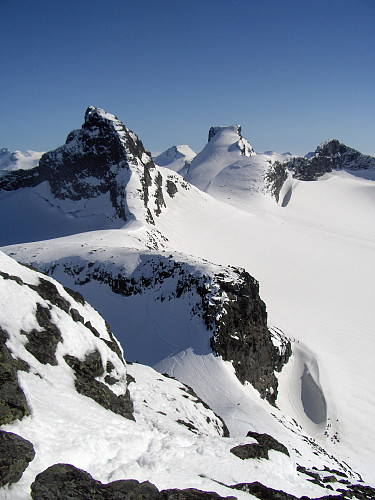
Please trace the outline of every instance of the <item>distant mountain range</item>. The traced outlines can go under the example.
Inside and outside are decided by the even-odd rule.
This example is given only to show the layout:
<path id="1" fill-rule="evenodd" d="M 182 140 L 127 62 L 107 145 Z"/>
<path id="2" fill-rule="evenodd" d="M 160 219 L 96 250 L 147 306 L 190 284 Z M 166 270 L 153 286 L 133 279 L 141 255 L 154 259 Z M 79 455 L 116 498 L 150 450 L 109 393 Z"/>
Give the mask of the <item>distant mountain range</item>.
<path id="1" fill-rule="evenodd" d="M 93 498 L 216 498 L 220 497 L 285 499 L 308 498 L 374 498 L 375 403 L 370 397 L 375 378 L 372 366 L 374 310 L 372 306 L 374 275 L 372 263 L 375 240 L 375 159 L 331 139 L 304 157 L 272 152 L 258 153 L 243 136 L 240 125 L 210 128 L 206 147 L 198 155 L 187 146 L 174 146 L 153 158 L 136 135 L 115 116 L 90 105 L 81 128 L 70 132 L 64 145 L 48 153 L 12 153 L 3 148 L 0 157 L 0 225 L 1 349 L 0 380 L 1 498 L 21 499 L 34 499 Z"/>

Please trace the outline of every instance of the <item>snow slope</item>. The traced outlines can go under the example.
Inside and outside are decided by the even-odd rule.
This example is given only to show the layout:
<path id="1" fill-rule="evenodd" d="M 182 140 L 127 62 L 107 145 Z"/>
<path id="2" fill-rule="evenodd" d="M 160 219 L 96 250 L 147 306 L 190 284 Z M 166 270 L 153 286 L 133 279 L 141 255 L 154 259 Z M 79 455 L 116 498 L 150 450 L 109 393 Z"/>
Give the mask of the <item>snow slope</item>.
<path id="1" fill-rule="evenodd" d="M 124 479 L 149 480 L 160 490 L 170 488 L 196 488 L 242 499 L 256 498 L 246 492 L 228 486 L 258 481 L 268 488 L 279 489 L 295 495 L 322 496 L 326 491 L 324 481 L 313 485 L 308 474 L 296 468 L 295 457 L 303 456 L 304 463 L 317 465 L 316 472 L 322 480 L 335 472 L 338 479 L 345 477 L 352 483 L 358 481 L 358 476 L 307 439 L 293 423 L 286 424 L 271 416 L 266 405 L 255 398 L 252 390 L 239 384 L 229 365 L 212 356 L 185 356 L 197 367 L 197 359 L 216 381 L 216 389 L 209 397 L 217 407 L 219 400 L 235 435 L 228 437 L 222 422 L 190 389 L 176 380 L 161 375 L 149 367 L 137 364 L 125 364 L 117 345 L 99 314 L 80 297 L 65 290 L 59 283 L 22 266 L 0 252 L 0 280 L 1 294 L 0 325 L 7 338 L 4 346 L 23 368 L 18 370 L 18 387 L 26 396 L 29 415 L 2 425 L 2 432 L 16 434 L 32 443 L 35 453 L 20 480 L 0 489 L 0 499 L 29 500 L 29 487 L 37 474 L 56 463 L 67 463 L 84 470 L 103 483 Z M 268 450 L 269 458 L 241 459 L 230 451 L 235 447 L 257 443 L 257 438 L 244 436 L 245 432 L 266 429 L 282 441 L 291 452 Z M 103 403 L 86 393 L 80 393 L 77 381 L 83 375 L 88 386 L 102 386 L 112 392 L 112 400 L 130 391 L 132 414 L 125 416 L 115 410 L 103 407 Z M 30 348 L 30 339 L 44 333 L 37 310 L 49 310 L 50 327 L 60 332 L 61 339 L 54 347 L 53 360 L 46 361 L 41 353 Z M 197 369 L 197 385 L 201 384 L 208 373 Z M 98 374 L 98 360 L 104 372 Z M 93 356 L 98 359 L 90 365 Z M 336 485 L 346 488 L 341 482 Z"/>
<path id="2" fill-rule="evenodd" d="M 31 169 L 37 166 L 40 159 L 43 153 L 29 150 L 24 153 L 17 151 L 12 152 L 6 148 L 2 148 L 0 151 L 0 175 L 8 171 L 19 170 L 17 169 L 26 170 Z"/>
<path id="3" fill-rule="evenodd" d="M 153 158 L 156 165 L 168 168 L 184 176 L 184 175 L 188 169 L 191 162 L 196 155 L 196 153 L 187 145 L 180 145 L 176 146 L 173 146 L 162 153 L 159 154 Z"/>
<path id="4" fill-rule="evenodd" d="M 200 342 L 208 336 L 204 329 L 189 337 L 186 302 L 175 302 L 172 311 L 165 301 L 157 303 L 152 292 L 145 293 L 144 297 L 122 297 L 113 293 L 108 286 L 95 282 L 80 282 L 71 271 L 73 265 L 100 261 L 115 269 L 122 265 L 128 271 L 134 268 L 149 245 L 150 223 L 140 216 L 120 229 L 75 235 L 57 240 L 7 246 L 3 250 L 19 260 L 52 270 L 63 283 L 80 288 L 110 322 L 125 348 L 133 349 L 131 360 L 142 360 L 179 377 L 194 388 L 227 422 L 234 434 L 242 437 L 248 424 L 260 432 L 267 432 L 279 419 L 293 434 L 308 435 L 319 445 L 360 472 L 368 483 L 375 484 L 375 435 L 372 423 L 375 418 L 375 403 L 370 397 L 375 381 L 372 358 L 375 346 L 373 331 L 375 316 L 372 300 L 375 280 L 373 263 L 375 246 L 374 207 L 374 182 L 342 172 L 333 172 L 311 182 L 288 178 L 280 194 L 279 204 L 270 196 L 264 176 L 269 162 L 276 154 L 255 155 L 240 135 L 237 127 L 215 129 L 206 147 L 192 162 L 187 178 L 209 193 L 202 193 L 193 187 L 178 185 L 173 197 L 165 196 L 166 205 L 154 219 L 153 231 L 158 233 L 158 249 L 167 253 L 190 255 L 193 260 L 205 259 L 218 265 L 243 267 L 259 280 L 261 296 L 267 305 L 269 325 L 294 340 L 293 356 L 279 376 L 279 395 L 277 403 L 282 413 L 269 406 L 252 388 L 239 385 L 229 367 L 203 349 Z M 324 395 L 327 417 L 324 425 L 312 422 L 306 394 L 320 404 Z M 301 460 L 312 465 L 310 453 L 303 449 Z M 165 179 L 174 174 L 166 169 L 157 169 Z"/>
<path id="5" fill-rule="evenodd" d="M 266 174 L 272 164 L 276 161 L 282 162 L 292 157 L 289 153 L 280 154 L 270 151 L 263 153 L 256 153 L 250 144 L 241 134 L 241 129 L 239 125 L 221 127 L 211 127 L 209 134 L 209 140 L 205 147 L 193 160 L 187 172 L 184 176 L 189 182 L 218 199 L 243 209 L 247 207 L 252 210 L 258 209 L 260 204 L 270 202 L 265 195 L 268 191 L 268 182 L 266 178 Z"/>

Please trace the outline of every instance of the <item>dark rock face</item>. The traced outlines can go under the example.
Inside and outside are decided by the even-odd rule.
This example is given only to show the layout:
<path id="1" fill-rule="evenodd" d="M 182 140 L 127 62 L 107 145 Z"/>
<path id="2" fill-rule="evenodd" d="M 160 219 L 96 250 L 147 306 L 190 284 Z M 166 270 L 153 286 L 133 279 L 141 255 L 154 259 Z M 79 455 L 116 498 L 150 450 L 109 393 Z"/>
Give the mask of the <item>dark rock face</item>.
<path id="1" fill-rule="evenodd" d="M 91 475 L 84 471 L 76 468 L 68 464 L 55 464 L 36 476 L 34 483 L 31 486 L 31 495 L 33 500 L 65 500 L 68 498 L 84 500 L 154 500 L 203 500 L 218 499 L 222 498 L 217 493 L 211 492 L 204 492 L 199 490 L 193 489 L 180 490 L 176 489 L 164 490 L 160 492 L 153 484 L 147 481 L 140 483 L 136 480 L 120 480 L 105 484 L 93 479 Z M 229 499 L 233 500 L 233 497 L 226 497 Z"/>
<path id="2" fill-rule="evenodd" d="M 358 151 L 343 144 L 334 139 L 324 143 L 317 147 L 314 154 L 303 157 L 295 157 L 283 163 L 276 161 L 270 168 L 266 174 L 266 179 L 269 188 L 278 203 L 281 188 L 290 172 L 293 178 L 306 181 L 314 181 L 326 173 L 332 172 L 334 170 L 346 170 L 350 171 L 365 170 L 375 170 L 375 157 L 363 154 Z"/>
<path id="3" fill-rule="evenodd" d="M 30 413 L 24 393 L 18 383 L 17 371 L 20 369 L 27 370 L 29 366 L 24 362 L 20 363 L 19 360 L 14 359 L 6 344 L 8 337 L 7 332 L 0 327 L 0 425 L 5 425 L 10 423 L 17 419 L 21 420 L 24 416 L 28 416 Z"/>
<path id="4" fill-rule="evenodd" d="M 269 450 L 273 450 L 281 452 L 289 456 L 289 453 L 286 447 L 271 436 L 267 434 L 259 434 L 255 432 L 249 431 L 247 434 L 248 437 L 252 437 L 258 441 L 258 443 L 241 445 L 234 447 L 229 451 L 241 459 L 247 459 L 260 458 L 269 459 Z"/>
<path id="5" fill-rule="evenodd" d="M 35 453 L 32 443 L 13 433 L 7 432 L 0 430 L 0 488 L 8 484 L 9 484 L 18 482 L 29 463 L 34 459 Z"/>
<path id="6" fill-rule="evenodd" d="M 71 355 L 65 355 L 64 358 L 67 364 L 74 370 L 76 378 L 75 383 L 76 390 L 81 394 L 92 399 L 105 408 L 130 420 L 134 420 L 133 411 L 133 406 L 128 388 L 124 395 L 117 396 L 106 384 L 95 379 L 104 374 L 104 369 L 100 353 L 96 350 L 87 355 L 83 361 Z M 111 385 L 118 381 L 111 377 Z"/>
<path id="7" fill-rule="evenodd" d="M 48 300 L 52 304 L 56 306 L 66 312 L 69 312 L 70 307 L 70 303 L 64 298 L 60 295 L 55 285 L 49 281 L 45 279 L 40 277 L 38 285 L 27 285 L 32 289 L 38 293 L 43 299 Z"/>
<path id="8" fill-rule="evenodd" d="M 166 185 L 167 192 L 170 197 L 173 198 L 177 192 L 177 188 L 175 183 L 173 181 L 169 180 L 167 180 Z"/>
<path id="9" fill-rule="evenodd" d="M 171 280 L 170 296 L 160 295 L 159 300 L 180 298 L 184 294 L 198 294 L 198 301 L 192 305 L 191 313 L 202 318 L 207 328 L 213 332 L 211 347 L 213 352 L 227 361 L 232 361 L 238 378 L 242 383 L 249 382 L 258 390 L 262 397 L 274 404 L 277 397 L 277 379 L 274 371 L 280 371 L 291 355 L 291 343 L 286 339 L 281 339 L 282 347 L 278 348 L 272 343 L 273 336 L 267 327 L 267 316 L 265 304 L 259 297 L 259 283 L 243 269 L 228 268 L 233 275 L 229 280 L 226 274 L 228 270 L 223 267 L 223 273 L 198 275 L 193 267 L 175 260 L 171 257 L 153 256 L 143 260 L 130 277 L 116 272 L 108 271 L 99 263 L 74 264 L 70 265 L 64 262 L 64 271 L 74 278 L 76 285 L 82 285 L 92 280 L 107 284 L 114 293 L 126 296 L 141 294 L 147 289 L 153 288 L 156 292 L 166 280 Z M 60 264 L 54 263 L 53 271 Z M 51 271 L 45 268 L 46 273 Z M 226 298 L 223 304 L 224 294 Z"/>
<path id="10" fill-rule="evenodd" d="M 129 165 L 143 165 L 144 202 L 146 207 L 149 172 L 154 166 L 151 156 L 146 152 L 141 141 L 115 117 L 106 114 L 103 110 L 90 106 L 85 113 L 85 121 L 81 129 L 72 131 L 68 136 L 65 145 L 44 154 L 40 160 L 38 167 L 29 170 L 11 172 L 2 176 L 0 180 L 0 190 L 10 191 L 25 187 L 34 187 L 48 180 L 53 195 L 59 199 L 79 200 L 83 198 L 93 198 L 108 192 L 117 217 L 126 221 L 129 215 L 124 197 L 124 187 L 131 176 Z M 122 180 L 118 183 L 117 176 L 121 171 Z"/>
<path id="11" fill-rule="evenodd" d="M 287 168 L 286 168 L 285 164 L 281 164 L 280 162 L 276 161 L 269 169 L 266 173 L 266 176 L 265 176 L 268 188 L 278 203 L 281 189 L 288 176 Z"/>
<path id="12" fill-rule="evenodd" d="M 281 490 L 276 490 L 268 487 L 259 482 L 254 482 L 252 483 L 243 483 L 230 486 L 230 488 L 243 491 L 252 495 L 262 500 L 345 500 L 349 498 L 364 500 L 373 500 L 375 497 L 375 490 L 369 486 L 361 485 L 350 485 L 347 490 L 345 489 L 337 489 L 338 495 L 326 495 L 316 498 L 312 498 L 305 496 L 297 497 L 291 494 L 289 494 Z M 328 486 L 325 487 L 328 489 L 333 489 Z"/>
<path id="13" fill-rule="evenodd" d="M 163 490 L 161 493 L 164 500 L 213 500 L 217 499 L 226 498 L 226 500 L 235 500 L 235 497 L 229 496 L 231 497 L 222 497 L 214 492 L 208 492 L 199 490 L 192 488 L 182 490 L 174 489 Z"/>
<path id="14" fill-rule="evenodd" d="M 350 171 L 367 170 L 375 170 L 375 157 L 363 154 L 358 151 L 343 144 L 334 139 L 324 143 L 316 148 L 315 153 L 307 155 L 304 157 L 295 157 L 283 163 L 277 161 L 272 164 L 264 177 L 268 185 L 268 189 L 278 202 L 281 189 L 288 176 L 288 172 L 296 179 L 306 181 L 314 181 L 326 173 L 332 172 L 334 170 L 346 170 Z"/>
<path id="15" fill-rule="evenodd" d="M 291 343 L 287 340 L 281 352 L 273 343 L 271 335 L 267 327 L 267 316 L 265 304 L 259 297 L 259 286 L 257 281 L 244 270 L 239 270 L 239 280 L 235 282 L 219 281 L 221 289 L 225 292 L 230 300 L 224 304 L 225 314 L 218 318 L 216 307 L 208 306 L 206 310 L 206 320 L 208 324 L 215 323 L 215 332 L 211 342 L 211 346 L 214 352 L 222 356 L 224 360 L 232 361 L 237 376 L 242 383 L 248 381 L 258 390 L 262 397 L 268 400 L 272 404 L 276 403 L 278 382 L 274 371 L 281 371 L 282 367 L 288 360 L 291 354 Z"/>
<path id="16" fill-rule="evenodd" d="M 42 330 L 38 330 L 34 329 L 30 332 L 22 332 L 27 336 L 28 341 L 25 347 L 40 363 L 46 364 L 57 365 L 57 360 L 55 356 L 57 345 L 63 339 L 60 331 L 57 327 L 51 320 L 51 315 L 49 309 L 42 306 L 38 303 L 36 313 L 36 318 Z"/>
<path id="17" fill-rule="evenodd" d="M 265 487 L 262 483 L 258 482 L 251 483 L 244 483 L 231 486 L 234 489 L 243 491 L 252 495 L 262 500 L 299 500 L 299 498 L 284 492 L 280 490 L 275 490 L 271 488 Z M 301 500 L 310 500 L 306 497 L 301 497 Z"/>
<path id="18" fill-rule="evenodd" d="M 274 450 L 283 453 L 288 456 L 290 456 L 288 450 L 285 445 L 284 445 L 276 440 L 276 439 L 269 435 L 264 433 L 262 434 L 257 433 L 253 431 L 249 431 L 247 434 L 248 437 L 251 437 L 257 440 L 259 444 L 268 450 Z"/>
<path id="19" fill-rule="evenodd" d="M 85 121 L 81 129 L 71 132 L 68 136 L 64 146 L 43 155 L 39 163 L 40 176 L 50 182 L 52 193 L 58 198 L 68 198 L 74 200 L 95 197 L 109 191 L 118 216 L 126 221 L 125 208 L 116 201 L 120 194 L 116 181 L 116 175 L 122 168 L 130 177 L 129 163 L 137 164 L 137 159 L 140 159 L 145 152 L 142 142 L 120 122 L 116 121 L 121 130 L 115 130 L 113 121 L 107 119 L 95 107 L 89 107 L 85 114 Z M 146 166 L 150 168 L 154 167 L 151 157 Z M 97 179 L 94 184 L 89 181 L 93 178 Z"/>

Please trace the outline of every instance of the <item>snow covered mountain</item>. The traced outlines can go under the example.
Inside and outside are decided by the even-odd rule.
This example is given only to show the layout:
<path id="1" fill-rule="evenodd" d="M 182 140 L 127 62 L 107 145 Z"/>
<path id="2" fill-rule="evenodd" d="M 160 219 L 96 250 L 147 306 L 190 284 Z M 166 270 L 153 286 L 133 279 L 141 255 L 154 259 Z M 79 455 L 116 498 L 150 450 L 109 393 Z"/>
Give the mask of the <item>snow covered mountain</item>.
<path id="1" fill-rule="evenodd" d="M 164 167 L 167 167 L 183 176 L 185 175 L 192 161 L 196 154 L 188 145 L 180 145 L 176 146 L 173 146 L 162 153 L 153 158 L 156 165 Z"/>
<path id="2" fill-rule="evenodd" d="M 114 116 L 99 108 L 89 107 L 85 115 L 85 121 L 81 129 L 72 131 L 68 136 L 64 145 L 42 156 L 37 167 L 27 170 L 17 170 L 5 173 L 0 179 L 0 205 L 5 219 L 0 243 L 21 242 L 62 236 L 79 232 L 122 227 L 127 222 L 132 221 L 134 227 L 140 224 L 147 227 L 148 246 L 154 247 L 163 242 L 158 237 L 154 220 L 166 205 L 166 198 L 173 198 L 179 185 L 182 190 L 187 184 L 179 177 L 167 169 L 162 176 L 162 169 L 156 168 L 149 153 L 145 151 L 141 141 Z"/>
<path id="3" fill-rule="evenodd" d="M 36 167 L 43 153 L 29 150 L 24 153 L 18 151 L 12 152 L 6 148 L 2 148 L 0 151 L 0 176 L 5 172 L 10 171 L 21 169 L 26 170 Z"/>
<path id="4" fill-rule="evenodd" d="M 187 181 L 216 198 L 240 208 L 253 210 L 258 203 L 267 203 L 267 199 L 264 195 L 269 191 L 269 184 L 266 174 L 273 163 L 286 161 L 293 156 L 288 153 L 280 154 L 270 151 L 263 153 L 256 153 L 251 145 L 241 134 L 241 129 L 240 125 L 221 127 L 210 127 L 208 138 L 208 142 L 204 148 L 193 160 L 187 172 L 184 176 Z"/>
<path id="5" fill-rule="evenodd" d="M 256 154 L 238 127 L 212 127 L 206 147 L 193 160 L 185 179 L 171 170 L 154 164 L 137 137 L 112 115 L 90 106 L 82 129 L 69 134 L 66 145 L 44 156 L 37 168 L 25 173 L 6 173 L 0 180 L 1 236 L 4 252 L 22 262 L 29 263 L 80 293 L 106 318 L 123 347 L 128 360 L 145 363 L 186 383 L 224 420 L 231 433 L 241 444 L 248 431 L 268 434 L 288 447 L 291 462 L 289 473 L 278 460 L 266 470 L 261 461 L 247 468 L 252 480 L 296 496 L 318 497 L 328 493 L 320 487 L 329 485 L 338 492 L 361 479 L 374 486 L 375 404 L 368 396 L 375 382 L 372 366 L 374 310 L 372 306 L 374 271 L 371 265 L 375 244 L 375 182 L 335 169 L 312 182 L 293 177 L 293 171 L 282 168 L 280 178 L 273 174 L 276 166 L 292 156 L 273 153 Z M 250 493 L 230 491 L 223 486 L 251 480 L 226 477 L 200 471 L 186 480 L 157 483 L 149 468 L 131 478 L 151 481 L 160 489 L 191 486 L 221 494 L 252 498 Z M 258 498 L 283 498 L 267 490 L 243 488 Z M 93 474 L 97 480 L 108 482 L 113 476 Z M 278 183 L 279 202 L 275 203 L 275 178 Z M 328 481 L 328 469 L 340 472 Z M 363 482 L 355 494 L 366 495 Z M 211 478 L 203 487 L 201 473 Z M 91 473 L 95 471 L 69 461 Z M 114 478 L 130 478 L 122 473 Z"/>

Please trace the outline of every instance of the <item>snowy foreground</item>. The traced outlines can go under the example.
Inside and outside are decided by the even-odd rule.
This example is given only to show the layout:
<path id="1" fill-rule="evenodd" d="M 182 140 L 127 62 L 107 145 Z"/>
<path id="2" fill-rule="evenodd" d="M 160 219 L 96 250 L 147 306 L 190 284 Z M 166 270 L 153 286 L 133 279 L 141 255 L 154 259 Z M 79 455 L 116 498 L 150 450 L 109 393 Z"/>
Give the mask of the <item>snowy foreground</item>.
<path id="1" fill-rule="evenodd" d="M 33 443 L 36 454 L 18 483 L 0 490 L 0 498 L 29 499 L 29 487 L 36 475 L 55 463 L 68 463 L 85 470 L 104 484 L 119 479 L 149 480 L 161 490 L 172 488 L 193 488 L 239 498 L 255 498 L 250 494 L 228 486 L 256 482 L 298 497 L 318 498 L 330 494 L 343 494 L 349 483 L 375 485 L 375 402 L 371 395 L 375 382 L 372 355 L 375 350 L 374 268 L 375 232 L 375 183 L 370 172 L 332 171 L 309 183 L 289 175 L 281 187 L 278 204 L 269 192 L 266 173 L 272 163 L 284 157 L 272 152 L 257 154 L 236 127 L 216 128 L 204 150 L 195 157 L 185 148 L 159 156 L 166 166 L 149 168 L 146 194 L 144 179 L 149 159 L 144 155 L 129 162 L 130 174 L 121 175 L 112 167 L 122 187 L 124 221 L 108 192 L 75 201 L 57 196 L 50 181 L 1 194 L 0 205 L 9 216 L 2 223 L 2 250 L 14 259 L 34 266 L 71 289 L 78 290 L 109 323 L 130 364 L 115 364 L 118 381 L 115 391 L 118 396 L 129 390 L 136 420 L 126 419 L 76 391 L 73 372 L 64 359 L 66 352 L 82 360 L 91 350 L 99 349 L 105 367 L 109 355 L 100 341 L 108 335 L 103 319 L 89 306 L 75 303 L 56 283 L 58 290 L 100 334 L 100 339 L 48 301 L 44 302 L 29 288 L 3 279 L 1 325 L 13 338 L 6 343 L 13 354 L 29 363 L 31 371 L 17 373 L 32 414 L 2 427 Z M 235 282 L 235 268 L 244 268 L 259 281 L 260 295 L 267 307 L 268 325 L 274 339 L 291 338 L 293 354 L 277 376 L 279 382 L 276 406 L 271 406 L 249 383 L 241 384 L 231 363 L 213 354 L 210 344 L 211 334 L 197 308 L 200 299 L 197 287 L 181 289 L 181 280 L 189 276 L 194 284 L 208 278 L 212 304 L 225 306 L 227 299 L 215 282 L 216 277 Z M 25 350 L 21 331 L 35 328 L 36 301 L 50 308 L 53 321 L 64 334 L 56 352 L 57 366 L 42 365 Z M 270 449 L 269 458 L 241 459 L 230 451 L 233 447 L 258 442 L 246 434 L 250 431 L 271 436 L 287 448 L 289 455 Z M 39 281 L 35 274 L 1 254 L 1 271 L 35 285 Z M 116 130 L 123 131 L 113 115 L 101 115 Z M 208 409 L 181 386 L 186 383 L 212 410 Z M 222 418 L 231 435 L 225 438 L 221 422 L 214 414 Z M 31 213 L 41 214 L 40 227 Z M 102 181 L 88 181 L 93 190 Z M 225 322 L 225 311 L 214 320 Z M 78 148 L 79 139 L 67 146 Z M 142 203 L 136 198 L 143 189 Z M 177 380 L 160 375 L 166 372 Z"/>
<path id="2" fill-rule="evenodd" d="M 225 437 L 223 422 L 186 387 L 177 381 L 159 374 L 151 368 L 137 363 L 125 365 L 113 347 L 103 319 L 86 303 L 68 293 L 57 282 L 47 279 L 57 290 L 49 299 L 37 289 L 45 277 L 19 265 L 1 253 L 1 324 L 8 336 L 7 346 L 13 357 L 28 363 L 28 370 L 18 372 L 19 383 L 25 395 L 30 414 L 21 420 L 1 427 L 3 431 L 15 433 L 34 444 L 35 456 L 18 483 L 0 490 L 1 499 L 29 499 L 28 490 L 36 475 L 55 463 L 69 463 L 88 472 L 96 479 L 104 483 L 127 478 L 153 482 L 159 489 L 192 487 L 207 491 L 215 491 L 223 496 L 234 495 L 230 485 L 258 481 L 270 488 L 279 489 L 294 495 L 316 497 L 326 493 L 323 488 L 308 481 L 310 476 L 296 472 L 296 461 L 317 466 L 323 479 L 332 475 L 327 466 L 354 482 L 360 477 L 345 465 L 330 457 L 312 441 L 303 436 L 301 428 L 286 420 L 280 411 L 273 409 L 274 417 L 270 414 L 267 403 L 261 401 L 254 389 L 240 385 L 229 364 L 211 355 L 195 355 L 189 350 L 179 354 L 186 374 L 194 372 L 197 386 L 228 424 L 231 437 Z M 77 375 L 67 361 L 68 357 L 83 360 L 98 351 L 105 372 L 95 379 L 111 388 L 116 397 L 126 393 L 128 385 L 134 409 L 132 418 L 116 414 L 86 395 L 79 394 L 75 385 Z M 48 362 L 27 344 L 28 334 L 32 329 L 40 330 L 40 322 L 35 314 L 36 304 L 50 311 L 51 322 L 61 334 L 62 338 L 55 348 L 55 359 Z M 240 459 L 229 451 L 236 446 L 258 442 L 245 434 L 254 430 L 259 433 L 266 430 L 286 446 L 290 455 L 270 449 L 268 459 Z M 235 491 L 236 498 L 250 498 L 246 492 Z M 86 325 L 88 321 L 95 330 L 95 336 Z M 106 372 L 115 380 L 108 383 Z M 76 313 L 84 319 L 76 321 Z"/>

